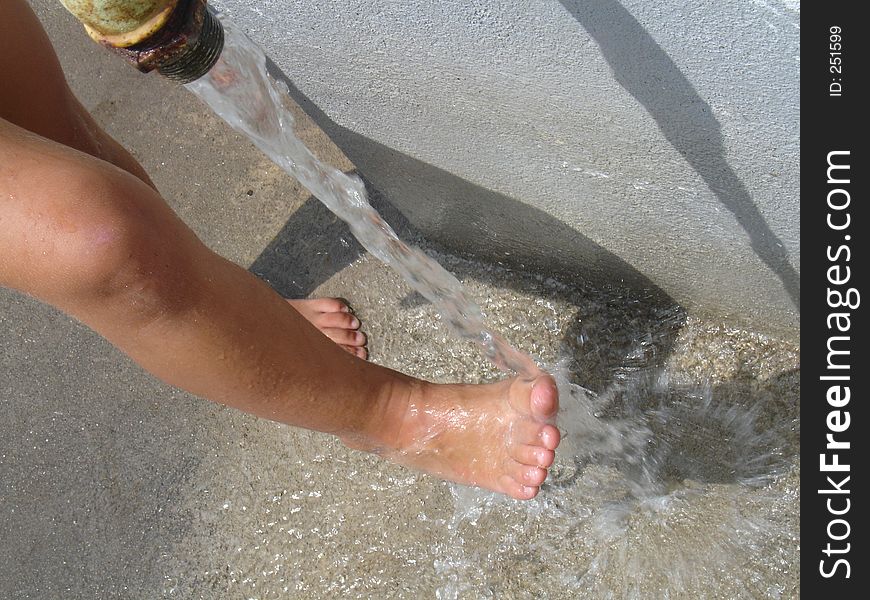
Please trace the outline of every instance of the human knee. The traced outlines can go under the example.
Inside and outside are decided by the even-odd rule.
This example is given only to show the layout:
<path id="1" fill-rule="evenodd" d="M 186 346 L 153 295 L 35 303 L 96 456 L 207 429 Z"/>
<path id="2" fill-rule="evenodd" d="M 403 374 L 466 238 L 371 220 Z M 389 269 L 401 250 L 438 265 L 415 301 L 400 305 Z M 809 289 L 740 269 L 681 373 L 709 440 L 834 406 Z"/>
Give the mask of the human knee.
<path id="1" fill-rule="evenodd" d="M 147 186 L 128 177 L 117 177 L 91 173 L 81 173 L 70 184 L 70 197 L 77 201 L 77 207 L 62 216 L 54 215 L 55 241 L 57 249 L 55 273 L 57 290 L 69 295 L 74 301 L 118 306 L 146 318 L 176 309 L 186 301 L 184 292 L 192 264 L 185 252 L 177 231 L 173 230 L 171 220 L 149 206 L 150 198 L 136 197 L 153 193 Z"/>

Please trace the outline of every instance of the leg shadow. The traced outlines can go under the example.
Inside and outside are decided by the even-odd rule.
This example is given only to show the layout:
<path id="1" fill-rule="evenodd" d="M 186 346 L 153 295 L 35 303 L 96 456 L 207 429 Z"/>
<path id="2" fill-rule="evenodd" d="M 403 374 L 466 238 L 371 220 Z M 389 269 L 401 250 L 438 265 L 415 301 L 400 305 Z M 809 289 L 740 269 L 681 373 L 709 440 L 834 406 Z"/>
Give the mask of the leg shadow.
<path id="1" fill-rule="evenodd" d="M 251 272 L 268 282 L 273 288 L 286 298 L 299 298 L 308 296 L 313 290 L 361 256 L 365 251 L 351 233 L 347 225 L 330 212 L 325 206 L 314 197 L 310 197 L 300 208 L 296 210 L 277 235 L 260 254 L 249 268 Z"/>

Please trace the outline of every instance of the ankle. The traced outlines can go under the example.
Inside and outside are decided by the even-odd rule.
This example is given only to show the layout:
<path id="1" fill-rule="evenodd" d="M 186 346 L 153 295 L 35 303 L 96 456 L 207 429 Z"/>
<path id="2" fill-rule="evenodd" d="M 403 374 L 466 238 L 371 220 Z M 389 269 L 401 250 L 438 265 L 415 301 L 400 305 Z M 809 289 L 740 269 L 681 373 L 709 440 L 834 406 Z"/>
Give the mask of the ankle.
<path id="1" fill-rule="evenodd" d="M 416 414 L 423 405 L 434 384 L 395 373 L 396 376 L 385 383 L 370 405 L 371 407 L 358 430 L 341 436 L 342 442 L 349 447 L 373 453 L 387 452 L 404 447 L 411 432 Z"/>

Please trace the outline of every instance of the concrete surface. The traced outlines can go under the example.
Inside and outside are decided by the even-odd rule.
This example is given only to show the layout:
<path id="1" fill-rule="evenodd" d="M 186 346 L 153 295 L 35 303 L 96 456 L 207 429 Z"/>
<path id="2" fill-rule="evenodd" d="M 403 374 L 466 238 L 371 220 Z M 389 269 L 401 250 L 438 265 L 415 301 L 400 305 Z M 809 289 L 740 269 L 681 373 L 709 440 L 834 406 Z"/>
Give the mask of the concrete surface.
<path id="1" fill-rule="evenodd" d="M 214 0 L 248 31 L 293 83 L 298 100 L 307 97 L 322 111 L 315 118 L 363 173 L 422 233 L 459 250 L 577 276 L 639 283 L 648 280 L 685 306 L 796 338 L 799 320 L 799 1 L 793 0 L 676 2 L 555 0 L 410 2 Z"/>
<path id="2" fill-rule="evenodd" d="M 633 588 L 622 576 L 659 553 L 668 561 L 645 571 L 641 588 L 656 598 L 669 588 L 671 597 L 784 597 L 795 595 L 799 560 L 797 455 L 799 358 L 794 344 L 686 315 L 666 293 L 615 293 L 572 279 L 568 285 L 549 279 L 555 272 L 529 273 L 456 257 L 426 243 L 425 247 L 469 285 L 497 329 L 546 365 L 568 357 L 574 379 L 600 393 L 667 368 L 674 385 L 702 385 L 716 401 L 761 407 L 758 428 L 773 432 L 784 459 L 783 476 L 767 487 L 746 492 L 732 480 L 692 473 L 702 486 L 672 529 L 659 530 L 635 515 L 629 567 L 619 561 L 619 545 L 594 547 L 594 514 L 608 498 L 567 496 L 572 513 L 553 512 L 562 492 L 551 488 L 540 505 L 498 504 L 457 525 L 453 517 L 467 505 L 456 501 L 450 486 L 346 449 L 328 437 L 290 429 L 199 400 L 157 382 L 88 329 L 34 300 L 0 288 L 0 529 L 0 598 L 433 598 L 436 590 L 462 597 L 563 598 L 586 588 L 586 597 L 600 597 L 602 586 L 617 597 Z M 211 247 L 257 272 L 286 295 L 340 295 L 351 299 L 370 336 L 373 361 L 429 379 L 478 381 L 498 376 L 470 347 L 450 340 L 434 315 L 398 278 L 364 253 L 318 202 L 176 86 L 137 74 L 94 45 L 54 0 L 33 0 L 58 50 L 72 86 L 100 122 L 141 160 L 170 203 Z M 345 170 L 354 166 L 311 120 L 299 114 L 302 135 L 320 155 Z M 761 522 L 753 539 L 723 538 L 724 525 L 739 512 Z M 376 203 L 404 237 L 423 243 L 412 224 L 376 194 Z M 611 567 L 591 583 L 578 578 L 604 547 Z M 475 189 L 467 180 L 426 167 L 433 184 L 450 180 L 461 190 Z M 600 255 L 607 265 L 615 257 L 589 238 L 574 246 Z M 592 468 L 582 479 L 584 491 L 600 485 L 608 472 Z M 684 564 L 685 589 L 674 589 L 668 571 Z M 377 171 L 377 157 L 401 159 L 386 146 L 366 162 Z M 559 238 L 584 239 L 564 223 L 553 231 Z M 656 285 L 626 262 L 621 267 L 649 288 Z M 558 222 L 531 211 L 524 214 L 544 228 Z M 710 540 L 721 541 L 728 555 L 712 555 Z M 487 202 L 508 198 L 489 191 Z"/>

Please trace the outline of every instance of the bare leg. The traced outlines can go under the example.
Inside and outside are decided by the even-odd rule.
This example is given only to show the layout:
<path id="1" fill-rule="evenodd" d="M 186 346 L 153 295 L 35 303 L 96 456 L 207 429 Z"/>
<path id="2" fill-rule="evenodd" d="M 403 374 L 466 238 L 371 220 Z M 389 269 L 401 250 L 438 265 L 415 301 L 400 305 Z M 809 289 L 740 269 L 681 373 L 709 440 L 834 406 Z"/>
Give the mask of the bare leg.
<path id="1" fill-rule="evenodd" d="M 108 163 L 86 147 L 61 141 L 71 133 L 56 123 L 57 142 L 32 119 L 22 120 L 40 133 L 18 125 L 14 108 L 3 96 L 20 88 L 5 85 L 0 97 L 0 283 L 38 297 L 86 323 L 159 378 L 195 394 L 272 420 L 339 435 L 347 444 L 460 483 L 480 486 L 520 498 L 533 498 L 545 478 L 559 440 L 558 430 L 549 423 L 559 406 L 553 379 L 543 374 L 531 381 L 515 379 L 484 386 L 437 386 L 361 360 L 342 350 L 258 278 L 207 249 L 170 209 L 135 165 L 127 169 L 128 154 L 115 154 Z M 0 9 L 0 28 L 4 22 L 3 12 L 23 5 L 17 0 L 7 0 Z M 11 33 L 0 30 L 0 40 L 10 40 Z"/>
<path id="2" fill-rule="evenodd" d="M 129 172 L 150 186 L 155 187 L 141 165 L 119 144 L 102 130 L 74 96 L 69 88 L 47 37 L 34 14 L 23 0 L 10 0 L 0 5 L 0 28 L 6 27 L 0 40 L 0 68 L 5 88 L 0 94 L 0 116 L 27 130 L 103 160 Z M 352 354 L 363 358 L 367 357 L 365 336 L 357 331 L 360 326 L 359 321 L 348 314 L 348 307 L 339 299 L 300 299 L 289 301 L 292 306 L 330 338 Z"/>
<path id="3" fill-rule="evenodd" d="M 0 72 L 2 76 L 0 88 L 0 117 L 18 125 L 23 128 L 64 145 L 102 159 L 134 175 L 149 185 L 153 185 L 144 170 L 130 154 L 100 128 L 75 97 L 69 88 L 47 35 L 25 0 L 3 0 L 0 4 Z"/>

